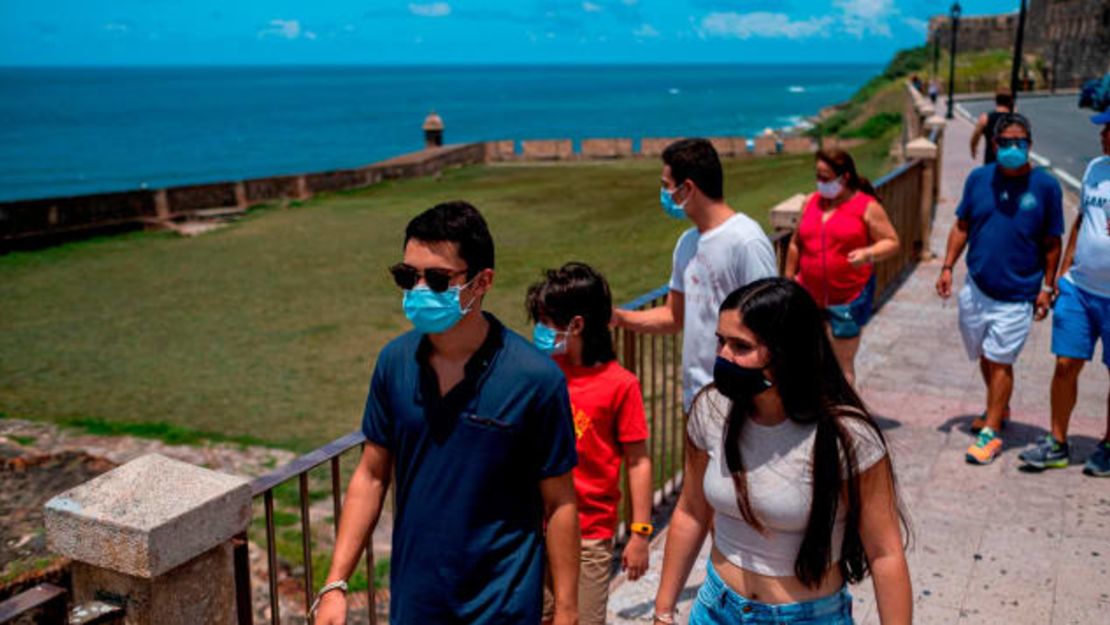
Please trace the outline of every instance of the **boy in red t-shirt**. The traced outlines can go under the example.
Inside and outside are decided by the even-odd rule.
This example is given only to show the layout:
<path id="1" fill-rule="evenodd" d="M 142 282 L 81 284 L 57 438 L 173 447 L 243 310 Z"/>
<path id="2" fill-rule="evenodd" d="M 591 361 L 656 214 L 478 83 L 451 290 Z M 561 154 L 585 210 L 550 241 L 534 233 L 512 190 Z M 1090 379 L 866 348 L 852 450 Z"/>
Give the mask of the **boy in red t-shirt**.
<path id="1" fill-rule="evenodd" d="M 609 289 L 605 279 L 588 265 L 570 262 L 559 269 L 546 271 L 546 279 L 529 287 L 526 303 L 531 320 L 535 323 L 534 344 L 554 358 L 566 376 L 577 438 L 578 463 L 574 476 L 582 537 L 579 582 L 579 613 L 581 625 L 605 624 L 611 563 L 620 502 L 620 464 L 625 461 L 629 477 L 632 512 L 632 534 L 622 554 L 622 568 L 631 580 L 637 580 L 647 570 L 651 528 L 652 468 L 646 445 L 648 432 L 639 382 L 635 375 L 617 363 L 609 329 L 612 307 Z M 545 590 L 544 621 L 548 623 L 554 610 L 549 588 Z"/>

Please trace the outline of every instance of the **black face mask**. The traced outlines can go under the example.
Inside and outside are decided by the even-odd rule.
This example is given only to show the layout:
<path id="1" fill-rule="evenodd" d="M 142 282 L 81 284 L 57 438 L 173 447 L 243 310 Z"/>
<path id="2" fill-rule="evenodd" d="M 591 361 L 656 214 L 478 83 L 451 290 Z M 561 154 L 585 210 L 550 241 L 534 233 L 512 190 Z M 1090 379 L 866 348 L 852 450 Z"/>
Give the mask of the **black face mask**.
<path id="1" fill-rule="evenodd" d="M 715 363 L 713 374 L 714 380 L 717 390 L 733 401 L 746 401 L 751 399 L 770 388 L 773 384 L 763 374 L 761 369 L 742 367 L 729 360 L 718 356 Z"/>

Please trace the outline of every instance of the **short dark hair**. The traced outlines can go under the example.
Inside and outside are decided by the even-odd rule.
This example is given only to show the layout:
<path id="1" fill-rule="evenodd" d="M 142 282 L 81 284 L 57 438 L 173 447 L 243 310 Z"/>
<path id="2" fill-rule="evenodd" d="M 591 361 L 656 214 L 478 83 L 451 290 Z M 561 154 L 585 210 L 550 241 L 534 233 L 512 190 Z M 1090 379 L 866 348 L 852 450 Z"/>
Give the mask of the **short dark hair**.
<path id="1" fill-rule="evenodd" d="M 673 142 L 665 148 L 662 154 L 662 161 L 671 168 L 671 174 L 676 184 L 681 184 L 690 178 L 707 197 L 716 200 L 723 200 L 723 171 L 717 151 L 708 140 L 700 138 L 691 138 Z"/>
<path id="2" fill-rule="evenodd" d="M 494 245 L 486 221 L 474 206 L 464 201 L 452 201 L 439 204 L 423 212 L 411 220 L 406 227 L 404 245 L 413 239 L 425 242 L 452 242 L 457 244 L 459 256 L 467 263 L 467 278 L 472 278 L 482 270 L 494 268 Z"/>
<path id="3" fill-rule="evenodd" d="M 1014 103 L 1013 95 L 1009 91 L 1003 90 L 998 90 L 995 95 L 995 101 L 996 105 L 1006 107 L 1012 111 Z"/>
<path id="4" fill-rule="evenodd" d="M 1028 119 L 1023 115 L 1016 113 L 1006 113 L 997 120 L 994 127 L 994 137 L 997 139 L 1002 132 L 1012 126 L 1019 126 L 1023 128 L 1029 140 L 1032 141 L 1031 125 Z"/>
<path id="5" fill-rule="evenodd" d="M 531 285 L 528 290 L 525 304 L 530 319 L 536 323 L 547 317 L 560 326 L 566 326 L 576 316 L 582 316 L 584 320 L 582 360 L 586 366 L 613 361 L 616 357 L 609 328 L 612 311 L 611 295 L 608 284 L 603 276 L 587 264 L 576 262 L 570 262 L 557 269 L 549 269 L 544 272 L 544 280 Z"/>

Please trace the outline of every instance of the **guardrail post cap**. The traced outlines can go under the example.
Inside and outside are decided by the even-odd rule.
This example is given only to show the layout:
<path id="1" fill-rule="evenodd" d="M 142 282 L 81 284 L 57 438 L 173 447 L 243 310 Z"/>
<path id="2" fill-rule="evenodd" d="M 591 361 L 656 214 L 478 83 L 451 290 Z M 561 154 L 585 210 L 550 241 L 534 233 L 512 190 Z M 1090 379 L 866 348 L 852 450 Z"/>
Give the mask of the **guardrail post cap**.
<path id="1" fill-rule="evenodd" d="M 924 123 L 926 128 L 930 130 L 939 129 L 943 129 L 946 125 L 946 120 L 943 116 L 934 113 L 926 119 Z"/>
<path id="2" fill-rule="evenodd" d="M 148 454 L 51 498 L 44 507 L 44 518 L 49 544 L 54 551 L 71 559 L 138 578 L 154 578 L 220 545 L 245 530 L 250 521 L 251 495 L 248 479 L 221 473 L 155 454 Z"/>
<path id="3" fill-rule="evenodd" d="M 776 230 L 785 230 L 796 229 L 807 198 L 805 194 L 799 193 L 784 200 L 772 208 L 770 214 L 770 220 L 772 227 Z"/>
<path id="4" fill-rule="evenodd" d="M 906 153 L 909 158 L 924 159 L 936 159 L 938 151 L 937 145 L 925 137 L 920 137 L 909 142 L 906 146 Z"/>

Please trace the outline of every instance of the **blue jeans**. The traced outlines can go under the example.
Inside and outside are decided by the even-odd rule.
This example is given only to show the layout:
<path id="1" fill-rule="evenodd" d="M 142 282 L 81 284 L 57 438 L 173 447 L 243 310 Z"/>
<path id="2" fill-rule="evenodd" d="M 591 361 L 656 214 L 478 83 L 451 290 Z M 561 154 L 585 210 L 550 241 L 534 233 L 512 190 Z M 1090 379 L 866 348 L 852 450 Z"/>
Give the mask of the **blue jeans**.
<path id="1" fill-rule="evenodd" d="M 811 601 L 787 604 L 767 604 L 745 598 L 726 586 L 716 573 L 711 562 L 707 566 L 707 577 L 698 594 L 690 614 L 689 625 L 836 625 L 854 625 L 851 614 L 852 598 L 845 587 L 832 595 Z"/>

